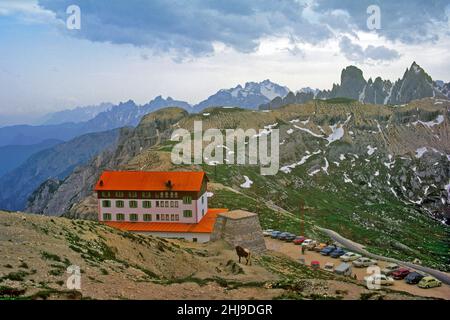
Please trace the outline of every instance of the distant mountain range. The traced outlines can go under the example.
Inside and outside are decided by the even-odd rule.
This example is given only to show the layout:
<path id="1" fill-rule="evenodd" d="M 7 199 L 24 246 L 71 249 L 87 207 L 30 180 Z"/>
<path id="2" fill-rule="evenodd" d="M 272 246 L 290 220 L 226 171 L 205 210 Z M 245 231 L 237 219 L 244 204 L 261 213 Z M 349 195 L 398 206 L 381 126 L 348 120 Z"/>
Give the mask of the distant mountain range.
<path id="1" fill-rule="evenodd" d="M 0 208 L 10 210 L 23 210 L 28 198 L 35 189 L 44 181 L 48 179 L 65 179 L 78 166 L 84 164 L 94 156 L 115 143 L 119 135 L 120 128 L 115 130 L 86 134 L 64 143 L 61 143 L 35 153 L 28 158 L 19 166 L 0 177 Z"/>
<path id="2" fill-rule="evenodd" d="M 410 68 L 406 69 L 404 76 L 393 83 L 389 80 L 384 80 L 380 77 L 376 77 L 375 80 L 364 78 L 362 70 L 354 66 L 349 66 L 342 70 L 340 84 L 334 84 L 331 90 L 315 90 L 299 91 L 295 94 L 290 91 L 285 98 L 277 97 L 267 104 L 260 105 L 260 109 L 275 109 L 287 104 L 296 103 L 304 103 L 313 99 L 328 99 L 342 97 L 353 99 L 365 103 L 394 105 L 399 104 L 405 104 L 413 100 L 429 97 L 444 98 L 450 98 L 450 83 L 445 83 L 442 81 L 435 81 L 414 61 Z"/>
<path id="3" fill-rule="evenodd" d="M 91 120 L 100 113 L 108 110 L 114 105 L 111 103 L 102 103 L 98 105 L 90 106 L 78 107 L 74 109 L 65 110 L 47 114 L 39 120 L 38 119 L 39 124 L 46 125 L 53 125 L 71 122 L 76 123 L 87 121 Z"/>
<path id="4" fill-rule="evenodd" d="M 373 80 L 364 78 L 362 70 L 354 66 L 349 66 L 342 70 L 340 84 L 334 84 L 331 90 L 320 90 L 307 87 L 299 90 L 294 93 L 287 88 L 267 80 L 260 82 L 248 82 L 243 86 L 239 85 L 233 88 L 220 90 L 203 101 L 193 106 L 187 102 L 158 96 L 146 104 L 138 105 L 131 100 L 114 105 L 105 103 L 96 106 L 82 107 L 71 110 L 67 110 L 48 115 L 43 120 L 45 124 L 35 126 L 29 125 L 19 125 L 0 128 L 0 146 L 38 145 L 48 140 L 68 141 L 78 136 L 90 133 L 105 131 L 128 126 L 133 127 L 137 126 L 143 116 L 159 109 L 173 106 L 180 107 L 191 113 L 197 113 L 207 108 L 217 106 L 234 106 L 249 109 L 274 109 L 287 104 L 304 103 L 313 99 L 329 99 L 339 97 L 349 98 L 365 103 L 397 105 L 406 103 L 410 101 L 427 97 L 450 98 L 450 84 L 442 81 L 435 81 L 415 62 L 405 72 L 403 77 L 394 82 L 377 77 Z M 9 155 L 8 163 L 18 165 L 23 159 L 18 151 L 17 156 L 13 153 Z M 3 173 L 7 172 L 8 167 L 4 168 Z"/>
<path id="5" fill-rule="evenodd" d="M 9 126 L 0 128 L 0 146 L 13 145 L 26 145 L 37 144 L 48 139 L 55 139 L 67 141 L 81 135 L 89 133 L 105 131 L 128 126 L 136 126 L 144 115 L 165 107 L 174 106 L 178 106 L 189 110 L 193 110 L 188 103 L 170 98 L 165 99 L 159 96 L 147 104 L 140 106 L 131 100 L 111 106 L 105 111 L 99 113 L 94 117 L 87 121 L 77 122 L 78 117 L 73 117 L 74 122 L 69 122 L 57 124 L 41 125 L 36 126 L 28 125 L 21 125 Z M 84 116 L 89 112 L 85 109 L 82 116 Z M 56 116 L 51 118 L 54 119 L 59 118 Z"/>
<path id="6" fill-rule="evenodd" d="M 223 89 L 219 91 L 193 107 L 193 112 L 199 112 L 209 107 L 220 106 L 235 106 L 248 109 L 257 109 L 259 105 L 270 102 L 272 100 L 277 97 L 285 97 L 290 91 L 287 87 L 281 86 L 268 80 L 265 80 L 259 83 L 253 82 L 247 82 L 244 87 L 240 85 L 230 89 Z"/>
<path id="7" fill-rule="evenodd" d="M 54 139 L 50 139 L 44 141 L 37 144 L 27 145 L 12 145 L 0 147 L 0 166 L 0 177 L 4 174 L 14 169 L 19 166 L 33 154 L 42 150 L 50 148 L 57 144 L 61 143 L 63 141 Z"/>

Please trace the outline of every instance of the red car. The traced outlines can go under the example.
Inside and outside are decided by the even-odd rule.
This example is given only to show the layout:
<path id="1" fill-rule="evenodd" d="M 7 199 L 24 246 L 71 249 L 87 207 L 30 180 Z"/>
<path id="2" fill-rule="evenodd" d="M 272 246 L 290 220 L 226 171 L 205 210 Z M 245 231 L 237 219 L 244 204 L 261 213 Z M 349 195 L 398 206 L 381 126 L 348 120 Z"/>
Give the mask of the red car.
<path id="1" fill-rule="evenodd" d="M 303 242 L 306 238 L 302 236 L 297 236 L 293 241 L 294 244 L 299 245 L 303 243 Z"/>
<path id="2" fill-rule="evenodd" d="M 409 269 L 403 268 L 401 268 L 395 271 L 391 274 L 394 279 L 399 280 L 404 279 L 411 271 Z"/>

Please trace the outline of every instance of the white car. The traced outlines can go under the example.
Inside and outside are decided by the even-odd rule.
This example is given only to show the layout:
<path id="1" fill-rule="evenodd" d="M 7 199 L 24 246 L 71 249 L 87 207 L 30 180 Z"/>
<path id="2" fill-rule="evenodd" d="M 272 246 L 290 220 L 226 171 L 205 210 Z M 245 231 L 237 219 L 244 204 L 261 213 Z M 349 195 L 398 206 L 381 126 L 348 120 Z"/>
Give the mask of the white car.
<path id="1" fill-rule="evenodd" d="M 267 229 L 263 231 L 263 236 L 271 236 L 271 235 L 274 230 L 272 229 Z"/>
<path id="2" fill-rule="evenodd" d="M 315 240 L 309 239 L 307 239 L 303 241 L 301 245 L 306 248 L 308 249 L 312 249 L 316 244 L 317 242 Z"/>
<path id="3" fill-rule="evenodd" d="M 373 286 L 379 285 L 382 286 L 389 286 L 394 284 L 394 279 L 383 274 L 376 274 L 364 277 L 365 283 L 366 281 L 366 286 L 370 289 L 375 289 L 377 288 Z"/>
<path id="4" fill-rule="evenodd" d="M 394 263 L 388 263 L 381 271 L 381 273 L 389 276 L 390 275 L 394 272 L 401 268 L 400 267 L 398 264 Z"/>
<path id="5" fill-rule="evenodd" d="M 340 255 L 340 259 L 345 262 L 353 261 L 357 259 L 363 257 L 360 255 L 352 252 L 348 252 L 341 256 Z"/>
<path id="6" fill-rule="evenodd" d="M 377 264 L 377 262 L 378 261 L 374 260 L 364 257 L 360 257 L 352 262 L 352 264 L 356 267 L 367 267 L 372 266 Z"/>

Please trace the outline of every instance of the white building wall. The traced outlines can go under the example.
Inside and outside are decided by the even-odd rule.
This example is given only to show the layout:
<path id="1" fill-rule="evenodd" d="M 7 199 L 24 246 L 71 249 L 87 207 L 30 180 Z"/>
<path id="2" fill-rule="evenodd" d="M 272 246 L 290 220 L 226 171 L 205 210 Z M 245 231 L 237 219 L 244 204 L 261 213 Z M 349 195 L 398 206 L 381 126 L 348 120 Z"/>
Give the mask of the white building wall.
<path id="1" fill-rule="evenodd" d="M 181 238 L 185 239 L 189 241 L 194 241 L 195 238 L 198 243 L 204 243 L 210 241 L 210 238 L 211 234 L 209 233 L 190 233 L 168 232 L 139 232 L 137 233 L 148 235 L 150 235 L 163 238 Z"/>
<path id="2" fill-rule="evenodd" d="M 198 212 L 197 218 L 197 222 L 199 222 L 207 212 L 208 208 L 208 199 L 206 191 L 197 201 L 196 199 L 197 214 Z"/>
<path id="3" fill-rule="evenodd" d="M 99 217 L 100 221 L 103 221 L 103 213 L 110 213 L 112 217 L 111 221 L 117 221 L 115 216 L 119 213 L 125 214 L 125 221 L 130 221 L 129 216 L 131 214 L 138 214 L 138 222 L 144 222 L 143 217 L 144 214 L 152 214 L 152 222 L 162 222 L 185 223 L 198 223 L 208 210 L 206 192 L 197 200 L 192 200 L 192 204 L 183 204 L 183 200 L 147 199 L 98 199 L 99 209 Z M 167 215 L 177 214 L 179 218 L 179 221 L 156 220 L 156 214 L 169 214 Z M 156 201 L 168 201 L 170 207 L 156 207 Z M 183 218 L 183 210 L 192 210 L 192 217 Z M 138 208 L 129 208 L 129 201 L 138 201 Z M 116 207 L 116 200 L 120 200 L 124 201 L 124 208 L 120 208 Z M 102 201 L 107 200 L 111 202 L 111 207 L 107 208 L 102 206 Z M 143 201 L 151 201 L 151 208 L 143 208 Z M 170 206 L 171 201 L 178 204 L 178 208 Z M 203 203 L 201 202 L 203 197 Z"/>

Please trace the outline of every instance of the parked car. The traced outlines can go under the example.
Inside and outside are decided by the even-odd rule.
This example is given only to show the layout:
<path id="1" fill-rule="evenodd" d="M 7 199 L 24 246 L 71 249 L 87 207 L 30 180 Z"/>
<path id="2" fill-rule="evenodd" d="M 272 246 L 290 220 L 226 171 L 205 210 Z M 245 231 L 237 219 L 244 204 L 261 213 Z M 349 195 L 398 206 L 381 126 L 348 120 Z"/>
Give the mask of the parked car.
<path id="1" fill-rule="evenodd" d="M 334 258 L 338 258 L 346 253 L 346 251 L 341 248 L 337 247 L 339 248 L 337 248 L 329 254 L 330 256 L 330 257 Z"/>
<path id="2" fill-rule="evenodd" d="M 319 252 L 324 249 L 327 245 L 326 243 L 318 243 L 320 244 L 316 244 L 313 248 L 312 250 L 316 252 Z"/>
<path id="3" fill-rule="evenodd" d="M 288 236 L 286 236 L 284 240 L 286 241 L 291 242 L 296 238 L 295 234 L 290 233 Z"/>
<path id="4" fill-rule="evenodd" d="M 340 257 L 341 260 L 347 262 L 355 260 L 361 257 L 361 255 L 351 252 L 347 252 L 341 256 Z"/>
<path id="5" fill-rule="evenodd" d="M 395 271 L 391 273 L 391 276 L 396 280 L 401 280 L 405 278 L 411 271 L 409 269 L 405 268 L 400 268 Z"/>
<path id="6" fill-rule="evenodd" d="M 411 272 L 404 278 L 406 283 L 411 284 L 418 284 L 424 277 L 425 276 L 417 272 Z"/>
<path id="7" fill-rule="evenodd" d="M 377 261 L 369 258 L 364 257 L 360 257 L 352 262 L 352 264 L 356 267 L 367 267 L 378 264 L 377 263 Z"/>
<path id="8" fill-rule="evenodd" d="M 266 236 L 271 236 L 271 234 L 275 231 L 272 229 L 267 229 L 263 231 L 263 235 Z"/>
<path id="9" fill-rule="evenodd" d="M 301 245 L 306 238 L 303 236 L 296 236 L 294 240 L 293 239 L 293 243 L 297 245 Z"/>
<path id="10" fill-rule="evenodd" d="M 271 238 L 277 238 L 278 235 L 282 233 L 283 232 L 274 230 L 271 234 Z"/>
<path id="11" fill-rule="evenodd" d="M 333 246 L 328 246 L 324 248 L 320 251 L 320 254 L 326 256 L 328 255 L 335 250 L 335 247 Z"/>
<path id="12" fill-rule="evenodd" d="M 390 275 L 395 271 L 396 271 L 401 267 L 398 264 L 394 263 L 388 263 L 381 271 L 381 273 L 386 275 Z"/>
<path id="13" fill-rule="evenodd" d="M 375 285 L 378 284 L 384 286 L 389 286 L 394 284 L 394 279 L 383 274 L 375 274 L 368 276 L 364 277 L 365 283 L 366 281 L 366 285 L 370 290 L 369 284 Z"/>
<path id="14" fill-rule="evenodd" d="M 316 245 L 316 241 L 311 239 L 307 239 L 303 241 L 301 245 L 305 247 L 306 249 L 311 250 L 312 250 L 315 245 Z"/>
<path id="15" fill-rule="evenodd" d="M 341 263 L 340 265 L 335 268 L 334 273 L 335 273 L 339 275 L 350 276 L 352 272 L 352 268 L 350 264 L 346 263 Z"/>
<path id="16" fill-rule="evenodd" d="M 326 271 L 333 272 L 334 270 L 334 264 L 330 262 L 327 262 L 324 266 L 324 270 Z"/>
<path id="17" fill-rule="evenodd" d="M 313 261 L 311 261 L 311 267 L 314 269 L 319 269 L 320 267 L 320 262 L 315 260 Z"/>
<path id="18" fill-rule="evenodd" d="M 441 281 L 433 277 L 429 276 L 424 276 L 426 277 L 422 278 L 418 284 L 418 287 L 423 288 L 431 288 L 438 287 L 442 285 Z"/>
<path id="19" fill-rule="evenodd" d="M 280 240 L 285 240 L 286 237 L 290 235 L 290 233 L 288 232 L 283 232 L 279 234 L 276 238 Z"/>

